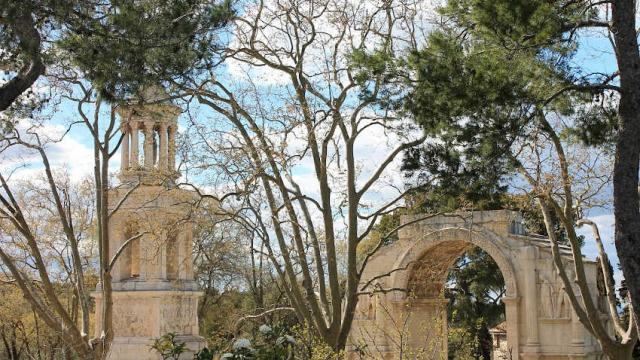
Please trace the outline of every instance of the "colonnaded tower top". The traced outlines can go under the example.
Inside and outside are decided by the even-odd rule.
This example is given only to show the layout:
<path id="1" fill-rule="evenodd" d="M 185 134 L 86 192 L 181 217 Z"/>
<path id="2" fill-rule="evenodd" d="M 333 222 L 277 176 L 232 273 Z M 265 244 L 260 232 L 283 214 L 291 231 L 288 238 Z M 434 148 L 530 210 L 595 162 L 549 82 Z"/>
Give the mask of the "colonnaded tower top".
<path id="1" fill-rule="evenodd" d="M 180 108 L 166 100 L 167 96 L 163 90 L 157 87 L 152 87 L 145 91 L 139 104 L 118 107 L 118 112 L 121 118 L 121 130 L 124 135 L 121 146 L 121 164 L 120 179 L 125 183 L 135 184 L 139 181 L 147 184 L 159 181 L 169 184 L 176 180 L 180 174 L 176 171 L 176 153 L 175 138 L 177 130 L 177 119 L 181 112 Z M 140 149 L 140 134 L 143 134 L 142 153 Z"/>
<path id="2" fill-rule="evenodd" d="M 175 140 L 177 129 L 177 121 L 181 109 L 168 101 L 165 93 L 157 88 L 151 88 L 144 93 L 141 100 L 118 108 L 122 135 L 121 154 L 120 185 L 109 191 L 109 207 L 112 214 L 109 224 L 110 259 L 120 248 L 124 249 L 112 268 L 113 324 L 114 339 L 108 359 L 128 360 L 159 360 L 161 355 L 149 350 L 153 340 L 169 333 L 175 333 L 179 341 L 184 341 L 190 350 L 180 358 L 191 359 L 194 353 L 205 345 L 204 339 L 199 336 L 197 313 L 198 300 L 201 294 L 194 279 L 192 249 L 193 210 L 197 198 L 193 192 L 178 188 L 175 182 L 179 175 L 176 169 L 176 151 Z M 98 291 L 93 294 L 96 299 L 96 318 L 102 316 L 102 294 Z M 101 334 L 100 321 L 96 321 L 96 333 Z"/>

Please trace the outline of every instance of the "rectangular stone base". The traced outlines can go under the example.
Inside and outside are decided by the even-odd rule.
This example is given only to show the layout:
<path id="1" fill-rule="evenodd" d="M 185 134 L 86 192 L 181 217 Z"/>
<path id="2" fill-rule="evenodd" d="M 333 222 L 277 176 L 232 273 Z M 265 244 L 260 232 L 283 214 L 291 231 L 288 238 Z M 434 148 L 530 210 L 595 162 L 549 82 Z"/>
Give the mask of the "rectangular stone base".
<path id="1" fill-rule="evenodd" d="M 158 352 L 151 348 L 154 339 L 139 337 L 120 337 L 114 339 L 107 360 L 158 360 L 162 359 Z M 180 360 L 189 360 L 193 359 L 194 354 L 206 345 L 206 341 L 201 336 L 177 336 L 176 341 L 181 342 L 185 342 L 189 350 L 180 356 Z"/>
<path id="2" fill-rule="evenodd" d="M 202 293 L 195 291 L 113 291 L 113 326 L 114 338 L 156 338 L 169 333 L 174 333 L 181 336 L 198 336 L 198 328 L 197 309 L 198 299 Z M 99 293 L 93 293 L 96 303 L 96 314 L 101 314 L 102 300 Z M 96 322 L 95 333 L 99 335 L 102 331 L 100 322 Z"/>

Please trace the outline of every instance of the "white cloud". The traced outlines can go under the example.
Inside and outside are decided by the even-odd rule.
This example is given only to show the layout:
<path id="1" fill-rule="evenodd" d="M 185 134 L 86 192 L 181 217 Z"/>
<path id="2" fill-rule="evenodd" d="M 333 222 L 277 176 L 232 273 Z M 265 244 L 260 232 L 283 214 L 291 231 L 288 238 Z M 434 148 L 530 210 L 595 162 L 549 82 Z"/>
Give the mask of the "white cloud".
<path id="1" fill-rule="evenodd" d="M 77 132 L 66 132 L 67 127 L 63 125 L 54 123 L 36 124 L 27 119 L 21 119 L 16 127 L 24 141 L 34 143 L 36 134 L 44 145 L 45 153 L 53 170 L 65 169 L 72 181 L 78 181 L 92 174 L 94 165 L 93 157 L 94 157 L 92 144 Z M 0 154 L 0 170 L 6 173 L 12 172 L 12 180 L 31 179 L 44 176 L 44 165 L 41 157 L 36 150 L 20 145 L 16 145 L 4 150 Z M 112 158 L 110 165 L 111 172 L 118 169 L 121 158 L 117 155 Z"/>

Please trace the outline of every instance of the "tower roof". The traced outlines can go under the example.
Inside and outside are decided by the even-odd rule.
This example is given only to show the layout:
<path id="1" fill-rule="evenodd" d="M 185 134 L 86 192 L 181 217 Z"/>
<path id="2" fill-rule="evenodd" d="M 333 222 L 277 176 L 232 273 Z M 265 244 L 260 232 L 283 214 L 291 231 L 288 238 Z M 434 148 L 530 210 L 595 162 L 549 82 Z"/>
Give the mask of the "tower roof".
<path id="1" fill-rule="evenodd" d="M 162 86 L 156 85 L 152 85 L 147 87 L 143 90 L 139 96 L 139 100 L 144 103 L 159 103 L 170 102 L 170 96 Z"/>

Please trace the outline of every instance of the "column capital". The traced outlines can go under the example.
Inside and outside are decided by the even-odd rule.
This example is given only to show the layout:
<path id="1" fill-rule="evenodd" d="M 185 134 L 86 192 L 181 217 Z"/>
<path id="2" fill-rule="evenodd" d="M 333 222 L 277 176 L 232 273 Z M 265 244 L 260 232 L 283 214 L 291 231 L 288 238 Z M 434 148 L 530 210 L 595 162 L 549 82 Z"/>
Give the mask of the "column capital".
<path id="1" fill-rule="evenodd" d="M 523 259 L 535 260 L 537 257 L 537 248 L 532 245 L 528 245 L 530 246 L 525 246 L 519 249 L 523 257 Z"/>
<path id="2" fill-rule="evenodd" d="M 152 131 L 155 126 L 156 122 L 151 120 L 147 120 L 143 121 L 145 132 Z"/>
<path id="3" fill-rule="evenodd" d="M 140 128 L 139 123 L 139 121 L 129 121 L 128 123 L 130 127 L 132 130 L 136 130 Z"/>
<path id="4" fill-rule="evenodd" d="M 501 299 L 501 300 L 505 305 L 518 304 L 520 300 L 520 297 L 517 296 L 513 297 L 506 297 L 506 296 Z"/>

